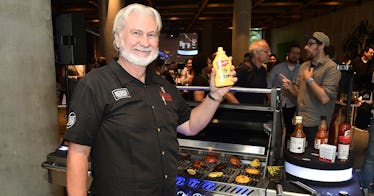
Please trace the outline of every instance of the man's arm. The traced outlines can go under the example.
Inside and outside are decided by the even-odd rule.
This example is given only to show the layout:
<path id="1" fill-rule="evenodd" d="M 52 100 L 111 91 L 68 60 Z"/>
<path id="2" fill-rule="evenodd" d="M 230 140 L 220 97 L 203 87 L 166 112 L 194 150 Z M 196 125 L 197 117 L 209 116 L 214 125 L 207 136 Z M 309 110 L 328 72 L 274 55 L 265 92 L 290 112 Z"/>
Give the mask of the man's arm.
<path id="1" fill-rule="evenodd" d="M 309 86 L 309 87 L 316 98 L 323 104 L 327 104 L 330 100 L 330 99 L 327 93 L 324 88 L 323 88 L 316 83 L 312 77 L 313 75 L 314 68 L 312 66 L 310 69 L 306 69 L 302 74 L 303 78 L 306 82 L 306 85 Z M 327 76 L 328 78 L 328 73 Z"/>
<path id="2" fill-rule="evenodd" d="M 279 74 L 280 78 L 281 76 L 282 84 L 282 89 L 287 89 L 293 96 L 297 97 L 298 93 L 298 89 L 296 87 L 287 77 L 282 74 Z"/>
<path id="3" fill-rule="evenodd" d="M 88 175 L 88 161 L 91 147 L 74 143 L 69 143 L 69 148 L 67 158 L 67 169 L 66 173 L 67 181 L 67 191 L 69 196 L 87 196 L 88 189 L 87 185 Z"/>
<path id="4" fill-rule="evenodd" d="M 182 134 L 189 136 L 191 135 L 195 135 L 201 131 L 210 121 L 217 109 L 223 97 L 229 90 L 231 86 L 227 87 L 223 87 L 219 88 L 215 87 L 214 79 L 215 75 L 215 71 L 213 68 L 212 71 L 210 81 L 210 98 L 208 95 L 197 107 L 193 108 L 191 112 L 190 119 L 177 127 L 177 131 Z M 232 66 L 230 75 L 235 76 L 234 65 Z M 233 81 L 234 83 L 238 80 L 234 76 Z"/>
<path id="5" fill-rule="evenodd" d="M 233 92 L 229 92 L 224 95 L 224 96 L 226 100 L 230 103 L 236 104 L 240 104 L 240 103 L 236 98 Z"/>
<path id="6" fill-rule="evenodd" d="M 307 82 L 307 84 L 310 88 L 312 91 L 312 92 L 317 99 L 323 104 L 327 104 L 328 103 L 330 99 L 329 97 L 323 88 L 318 85 L 314 80 L 311 80 L 311 82 Z"/>
<path id="7" fill-rule="evenodd" d="M 203 101 L 205 97 L 204 98 L 205 92 L 203 91 L 193 91 L 193 95 L 194 101 L 201 102 Z"/>

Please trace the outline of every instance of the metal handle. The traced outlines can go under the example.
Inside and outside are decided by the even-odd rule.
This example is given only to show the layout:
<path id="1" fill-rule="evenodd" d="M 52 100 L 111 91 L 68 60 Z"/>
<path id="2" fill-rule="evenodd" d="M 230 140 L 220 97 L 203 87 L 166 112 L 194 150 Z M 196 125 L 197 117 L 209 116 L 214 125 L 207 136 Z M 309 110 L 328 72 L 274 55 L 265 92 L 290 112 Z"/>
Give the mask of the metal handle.
<path id="1" fill-rule="evenodd" d="M 314 196 L 318 196 L 319 195 L 317 191 L 314 189 L 299 181 L 289 181 L 292 183 L 300 187 L 301 188 L 302 188 L 307 191 L 312 195 Z"/>
<path id="2" fill-rule="evenodd" d="M 276 195 L 279 196 L 283 196 L 283 188 L 281 184 L 277 184 L 276 187 Z"/>
<path id="3" fill-rule="evenodd" d="M 253 93 L 271 93 L 272 91 L 272 89 L 264 88 L 254 88 L 236 87 L 231 87 L 230 90 L 230 92 L 236 92 Z M 209 87 L 205 86 L 175 86 L 180 90 L 194 90 L 205 91 L 209 91 Z M 275 88 L 275 90 L 279 90 L 280 92 L 280 88 Z"/>

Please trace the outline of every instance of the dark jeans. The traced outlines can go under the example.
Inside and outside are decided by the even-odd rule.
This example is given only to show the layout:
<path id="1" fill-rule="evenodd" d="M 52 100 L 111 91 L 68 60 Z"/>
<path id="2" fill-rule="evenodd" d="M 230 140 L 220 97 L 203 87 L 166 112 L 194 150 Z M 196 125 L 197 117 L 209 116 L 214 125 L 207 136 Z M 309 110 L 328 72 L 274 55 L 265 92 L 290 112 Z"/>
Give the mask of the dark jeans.
<path id="1" fill-rule="evenodd" d="M 304 126 L 303 128 L 306 135 L 307 145 L 309 148 L 313 148 L 314 146 L 314 141 L 315 135 L 318 130 L 318 126 L 312 127 L 306 127 Z"/>
<path id="2" fill-rule="evenodd" d="M 291 107 L 289 108 L 283 107 L 283 120 L 285 125 L 286 131 L 286 138 L 289 139 L 291 134 L 294 130 L 294 126 L 295 127 L 292 123 L 292 120 L 296 111 L 296 107 Z"/>
<path id="3" fill-rule="evenodd" d="M 369 130 L 369 137 L 368 148 L 366 154 L 364 163 L 360 173 L 360 181 L 363 187 L 366 188 L 368 187 L 370 183 L 373 183 L 374 179 L 374 118 L 371 119 L 371 124 Z"/>

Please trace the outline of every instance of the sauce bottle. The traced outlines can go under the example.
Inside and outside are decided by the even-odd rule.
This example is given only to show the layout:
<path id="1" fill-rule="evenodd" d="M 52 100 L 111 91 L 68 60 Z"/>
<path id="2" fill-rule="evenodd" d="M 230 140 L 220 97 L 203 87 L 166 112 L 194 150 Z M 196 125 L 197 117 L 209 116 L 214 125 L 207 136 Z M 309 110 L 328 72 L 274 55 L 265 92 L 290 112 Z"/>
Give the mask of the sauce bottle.
<path id="1" fill-rule="evenodd" d="M 348 136 L 339 136 L 338 139 L 338 153 L 337 157 L 340 161 L 345 162 L 348 160 L 349 156 L 350 137 Z"/>
<path id="2" fill-rule="evenodd" d="M 327 144 L 328 142 L 327 124 L 326 120 L 326 116 L 321 116 L 321 120 L 319 125 L 317 133 L 315 135 L 314 145 L 314 149 L 319 150 L 321 144 Z"/>
<path id="3" fill-rule="evenodd" d="M 340 125 L 339 123 L 339 128 L 338 137 L 341 136 L 346 136 L 350 137 L 351 125 L 348 123 L 341 123 Z"/>
<path id="4" fill-rule="evenodd" d="M 218 47 L 218 48 L 215 59 L 213 61 L 213 67 L 215 70 L 216 74 L 215 79 L 215 83 L 216 87 L 232 86 L 234 84 L 232 80 L 232 76 L 229 75 L 229 74 L 231 70 L 231 64 L 232 66 L 231 60 L 225 53 L 225 52 L 222 47 Z"/>
<path id="5" fill-rule="evenodd" d="M 303 154 L 305 150 L 306 140 L 306 136 L 303 130 L 302 116 L 296 116 L 295 119 L 295 128 L 290 138 L 290 152 L 296 154 Z"/>

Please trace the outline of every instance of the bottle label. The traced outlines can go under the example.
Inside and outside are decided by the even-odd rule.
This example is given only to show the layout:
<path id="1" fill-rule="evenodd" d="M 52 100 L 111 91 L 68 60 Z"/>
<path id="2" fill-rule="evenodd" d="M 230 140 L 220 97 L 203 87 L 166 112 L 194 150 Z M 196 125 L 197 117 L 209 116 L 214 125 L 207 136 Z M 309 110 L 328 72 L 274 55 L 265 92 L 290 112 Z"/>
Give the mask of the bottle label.
<path id="1" fill-rule="evenodd" d="M 290 152 L 295 153 L 303 153 L 305 149 L 306 138 L 299 138 L 291 137 L 290 140 Z"/>
<path id="2" fill-rule="evenodd" d="M 338 144 L 338 159 L 345 160 L 347 160 L 349 155 L 349 144 Z"/>
<path id="3" fill-rule="evenodd" d="M 344 136 L 348 136 L 349 138 L 350 134 L 350 129 L 348 129 L 344 131 Z"/>
<path id="4" fill-rule="evenodd" d="M 216 70 L 216 76 L 215 80 L 216 84 L 217 87 L 228 86 L 233 84 L 230 75 L 229 76 L 231 66 L 229 66 L 230 64 L 228 60 L 217 60 L 216 65 L 217 63 Z"/>
<path id="5" fill-rule="evenodd" d="M 324 138 L 322 139 L 316 138 L 314 144 L 314 148 L 316 149 L 320 149 L 320 145 L 323 144 L 327 144 L 328 142 L 328 138 Z"/>
<path id="6" fill-rule="evenodd" d="M 234 84 L 232 80 L 232 77 L 229 75 L 231 70 L 231 66 L 232 64 L 230 58 L 227 57 L 225 53 L 221 53 L 217 51 L 217 54 L 214 60 L 213 61 L 213 66 L 216 72 L 215 81 L 216 88 L 217 87 L 230 86 Z"/>
<path id="7" fill-rule="evenodd" d="M 217 64 L 218 68 L 225 68 L 225 66 L 229 64 L 228 60 L 220 60 L 222 61 L 218 61 Z M 224 71 L 227 71 L 227 69 L 224 69 Z"/>

